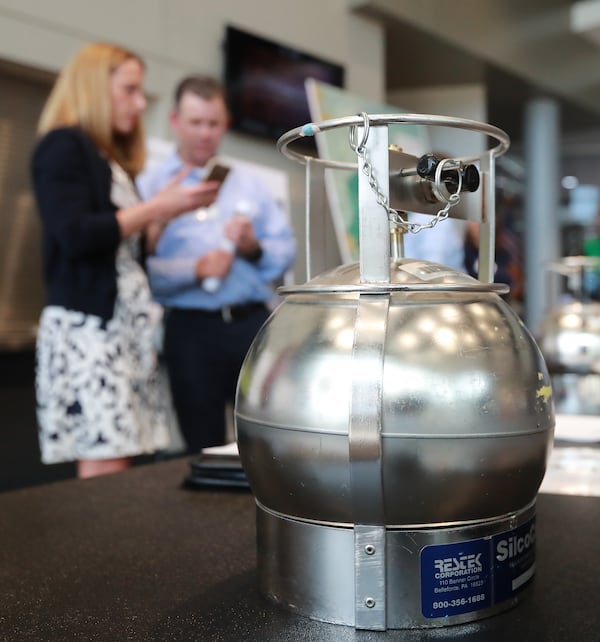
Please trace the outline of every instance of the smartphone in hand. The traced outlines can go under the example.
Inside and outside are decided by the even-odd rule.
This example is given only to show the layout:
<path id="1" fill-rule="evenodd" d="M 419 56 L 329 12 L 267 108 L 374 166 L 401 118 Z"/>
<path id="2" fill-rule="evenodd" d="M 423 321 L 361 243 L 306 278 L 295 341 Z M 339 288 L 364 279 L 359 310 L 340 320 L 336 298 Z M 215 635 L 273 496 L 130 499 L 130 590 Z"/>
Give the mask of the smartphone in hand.
<path id="1" fill-rule="evenodd" d="M 206 165 L 206 172 L 203 181 L 216 181 L 221 183 L 224 182 L 231 168 L 227 165 L 215 157 L 211 158 Z"/>

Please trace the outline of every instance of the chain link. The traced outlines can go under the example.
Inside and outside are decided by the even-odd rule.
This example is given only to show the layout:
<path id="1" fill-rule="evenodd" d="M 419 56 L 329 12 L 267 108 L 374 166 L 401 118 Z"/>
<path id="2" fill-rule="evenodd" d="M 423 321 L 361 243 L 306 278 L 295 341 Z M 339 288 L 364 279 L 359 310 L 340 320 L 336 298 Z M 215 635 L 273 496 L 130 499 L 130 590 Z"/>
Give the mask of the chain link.
<path id="1" fill-rule="evenodd" d="M 444 163 L 450 164 L 460 169 L 460 162 L 449 159 L 440 161 L 434 183 L 438 197 L 447 202 L 428 223 L 414 223 L 405 218 L 400 211 L 391 208 L 377 181 L 372 165 L 369 161 L 366 148 L 369 132 L 369 118 L 367 112 L 361 112 L 359 115 L 364 119 L 362 140 L 357 144 L 357 125 L 351 125 L 349 132 L 349 144 L 351 148 L 363 162 L 362 171 L 367 177 L 369 186 L 375 195 L 377 204 L 383 207 L 386 212 L 389 221 L 409 232 L 416 234 L 424 229 L 431 229 L 440 222 L 448 218 L 450 209 L 458 204 L 460 200 L 461 178 L 456 192 L 446 197 L 440 190 L 441 182 L 441 168 Z"/>

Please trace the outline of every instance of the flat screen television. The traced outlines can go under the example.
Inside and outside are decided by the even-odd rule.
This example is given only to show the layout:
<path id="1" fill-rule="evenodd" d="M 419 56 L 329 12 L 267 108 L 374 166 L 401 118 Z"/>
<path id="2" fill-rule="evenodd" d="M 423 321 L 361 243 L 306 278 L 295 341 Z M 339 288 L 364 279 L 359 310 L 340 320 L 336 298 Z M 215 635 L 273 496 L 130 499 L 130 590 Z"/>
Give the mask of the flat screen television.
<path id="1" fill-rule="evenodd" d="M 224 82 L 232 121 L 231 128 L 237 131 L 275 140 L 287 131 L 311 121 L 304 83 L 310 77 L 342 88 L 344 81 L 344 67 L 290 47 L 254 35 L 231 26 L 227 26 L 224 45 L 225 60 L 224 71 Z"/>

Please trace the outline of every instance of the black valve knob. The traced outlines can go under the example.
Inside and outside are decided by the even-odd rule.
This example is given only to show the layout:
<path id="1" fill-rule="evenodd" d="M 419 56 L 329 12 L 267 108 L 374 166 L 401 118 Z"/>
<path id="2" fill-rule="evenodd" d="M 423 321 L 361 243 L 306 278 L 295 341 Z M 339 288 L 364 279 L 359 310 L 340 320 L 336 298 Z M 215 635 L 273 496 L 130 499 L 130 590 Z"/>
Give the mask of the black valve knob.
<path id="1" fill-rule="evenodd" d="M 439 163 L 439 159 L 434 155 L 429 153 L 424 155 L 419 158 L 417 164 L 416 169 L 417 173 L 421 178 L 425 178 L 433 181 L 435 178 L 435 172 L 437 167 Z"/>
<path id="2" fill-rule="evenodd" d="M 471 164 L 465 166 L 462 170 L 463 175 L 462 180 L 462 191 L 475 192 L 479 188 L 480 182 L 480 175 L 478 170 L 476 166 Z"/>
<path id="3" fill-rule="evenodd" d="M 480 183 L 479 171 L 475 165 L 471 164 L 459 168 L 447 169 L 442 170 L 441 174 L 441 178 L 449 192 L 454 193 L 459 185 L 459 171 L 462 179 L 461 191 L 475 192 L 478 188 Z M 440 161 L 434 154 L 428 153 L 419 158 L 416 168 L 417 173 L 420 177 L 431 181 L 435 181 L 435 174 Z"/>

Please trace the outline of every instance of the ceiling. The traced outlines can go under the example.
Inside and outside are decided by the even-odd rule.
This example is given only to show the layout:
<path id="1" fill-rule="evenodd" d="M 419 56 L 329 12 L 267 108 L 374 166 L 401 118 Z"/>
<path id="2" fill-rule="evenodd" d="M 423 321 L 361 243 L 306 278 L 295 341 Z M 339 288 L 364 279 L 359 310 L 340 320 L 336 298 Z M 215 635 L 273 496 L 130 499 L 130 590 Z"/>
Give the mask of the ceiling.
<path id="1" fill-rule="evenodd" d="M 587 154 L 600 154 L 600 27 L 600 0 L 588 0 L 576 3 L 565 0 L 421 0 L 369 0 L 354 2 L 356 11 L 382 22 L 386 39 L 386 88 L 388 92 L 409 88 L 428 86 L 478 83 L 486 88 L 488 121 L 506 131 L 511 137 L 513 150 L 518 150 L 523 138 L 523 117 L 525 106 L 530 99 L 541 96 L 554 98 L 559 102 L 565 154 L 585 148 Z M 574 25 L 574 11 L 584 4 L 598 13 L 598 24 L 587 14 L 580 19 L 585 25 Z"/>
<path id="2" fill-rule="evenodd" d="M 524 110 L 528 101 L 539 96 L 555 97 L 560 103 L 561 125 L 564 135 L 600 127 L 600 113 L 576 102 L 573 98 L 562 96 L 551 90 L 542 88 L 538 85 L 496 64 L 481 60 L 431 35 L 405 25 L 388 26 L 386 44 L 386 90 L 391 91 L 409 87 L 478 83 L 486 87 L 488 121 L 508 132 L 514 145 L 522 141 L 523 131 L 522 127 Z M 419 63 L 412 66 L 401 63 L 416 58 Z M 600 49 L 598 53 L 600 67 Z"/>

